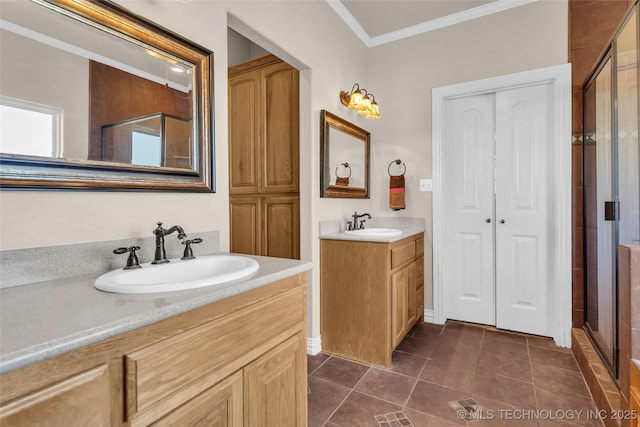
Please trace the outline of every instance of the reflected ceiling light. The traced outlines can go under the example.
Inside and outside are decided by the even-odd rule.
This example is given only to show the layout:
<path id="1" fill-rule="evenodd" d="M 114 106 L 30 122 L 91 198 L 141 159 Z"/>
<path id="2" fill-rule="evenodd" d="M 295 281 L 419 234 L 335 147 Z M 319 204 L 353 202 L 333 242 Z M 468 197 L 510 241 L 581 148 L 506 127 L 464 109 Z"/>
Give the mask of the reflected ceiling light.
<path id="1" fill-rule="evenodd" d="M 149 55 L 154 57 L 168 62 L 172 64 L 176 64 L 178 62 L 177 61 L 169 57 L 158 52 L 154 51 L 150 49 L 145 49 L 145 52 Z"/>
<path id="2" fill-rule="evenodd" d="M 361 89 L 358 83 L 355 83 L 350 92 L 340 91 L 340 97 L 341 103 L 350 109 L 354 110 L 370 119 L 376 119 L 380 118 L 379 108 L 372 93 L 368 93 L 365 89 Z"/>

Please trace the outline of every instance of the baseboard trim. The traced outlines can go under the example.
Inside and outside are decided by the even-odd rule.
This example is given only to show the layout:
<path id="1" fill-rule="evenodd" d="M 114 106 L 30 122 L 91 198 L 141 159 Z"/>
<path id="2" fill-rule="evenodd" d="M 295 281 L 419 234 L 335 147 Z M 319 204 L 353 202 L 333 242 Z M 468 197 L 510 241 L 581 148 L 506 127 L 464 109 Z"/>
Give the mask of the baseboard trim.
<path id="1" fill-rule="evenodd" d="M 433 310 L 425 309 L 424 310 L 424 322 L 431 323 L 435 323 L 434 318 L 434 314 Z"/>
<path id="2" fill-rule="evenodd" d="M 321 342 L 321 336 L 316 336 L 318 337 L 307 337 L 307 354 L 310 355 L 316 355 L 320 353 L 322 349 Z"/>

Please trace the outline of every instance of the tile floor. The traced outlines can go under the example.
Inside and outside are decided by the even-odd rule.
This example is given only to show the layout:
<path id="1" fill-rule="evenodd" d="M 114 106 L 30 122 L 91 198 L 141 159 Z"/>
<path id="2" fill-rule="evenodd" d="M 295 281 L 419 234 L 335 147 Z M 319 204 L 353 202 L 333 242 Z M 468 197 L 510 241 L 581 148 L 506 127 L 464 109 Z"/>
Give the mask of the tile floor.
<path id="1" fill-rule="evenodd" d="M 505 332 L 457 322 L 449 322 L 444 326 L 422 323 L 415 326 L 394 352 L 392 367 L 384 368 L 358 363 L 325 353 L 308 357 L 308 407 L 309 427 L 354 427 L 361 426 L 384 427 L 399 426 L 430 427 L 465 426 L 602 426 L 596 415 L 596 408 L 571 351 L 554 345 L 551 339 Z"/>

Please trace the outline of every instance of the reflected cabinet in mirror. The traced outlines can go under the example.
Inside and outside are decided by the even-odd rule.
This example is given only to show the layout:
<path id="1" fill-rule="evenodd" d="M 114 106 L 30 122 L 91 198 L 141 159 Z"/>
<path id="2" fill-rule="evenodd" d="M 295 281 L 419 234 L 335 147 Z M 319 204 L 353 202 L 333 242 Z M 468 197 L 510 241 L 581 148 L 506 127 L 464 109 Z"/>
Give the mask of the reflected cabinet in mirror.
<path id="1" fill-rule="evenodd" d="M 19 0 L 3 3 L 0 11 L 0 188 L 204 191 L 214 191 L 213 175 L 212 78 L 213 53 L 138 16 L 111 2 L 87 0 Z"/>
<path id="2" fill-rule="evenodd" d="M 370 133 L 363 129 L 325 110 L 321 110 L 321 197 L 352 198 L 369 198 L 369 155 Z"/>

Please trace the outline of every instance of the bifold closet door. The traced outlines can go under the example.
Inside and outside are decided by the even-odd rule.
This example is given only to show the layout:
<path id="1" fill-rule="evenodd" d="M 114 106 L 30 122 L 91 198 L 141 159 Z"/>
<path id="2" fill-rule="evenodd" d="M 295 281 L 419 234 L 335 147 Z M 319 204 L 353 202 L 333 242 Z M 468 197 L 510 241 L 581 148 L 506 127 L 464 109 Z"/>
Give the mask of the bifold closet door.
<path id="1" fill-rule="evenodd" d="M 500 328 L 547 336 L 551 335 L 548 314 L 552 264 L 554 260 L 554 244 L 549 237 L 552 222 L 553 168 L 553 159 L 551 155 L 552 131 L 551 84 L 545 84 L 496 92 L 496 221 L 495 227 L 496 281 L 496 326 Z"/>
<path id="2" fill-rule="evenodd" d="M 447 100 L 445 111 L 444 177 L 445 234 L 443 276 L 446 318 L 492 325 L 505 329 L 550 336 L 547 315 L 550 277 L 549 270 L 554 254 L 548 237 L 551 209 L 553 159 L 549 157 L 551 138 L 551 86 L 545 84 Z"/>
<path id="3" fill-rule="evenodd" d="M 443 152 L 445 226 L 443 282 L 446 289 L 445 305 L 447 318 L 484 324 L 495 325 L 494 195 L 494 171 L 495 97 L 493 93 L 446 100 L 445 142 Z"/>

